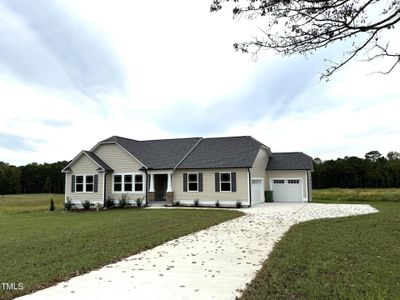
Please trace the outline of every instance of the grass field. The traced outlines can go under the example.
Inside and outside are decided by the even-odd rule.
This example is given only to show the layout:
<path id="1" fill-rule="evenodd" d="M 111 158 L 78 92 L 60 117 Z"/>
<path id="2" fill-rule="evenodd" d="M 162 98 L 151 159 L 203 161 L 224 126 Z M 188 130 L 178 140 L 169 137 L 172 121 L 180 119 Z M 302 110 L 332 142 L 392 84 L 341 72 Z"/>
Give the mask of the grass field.
<path id="1" fill-rule="evenodd" d="M 261 270 L 243 295 L 242 299 L 379 299 L 400 299 L 400 203 L 392 202 L 386 200 L 398 201 L 396 196 L 388 196 L 389 190 L 368 190 L 367 194 L 355 191 L 354 195 L 359 195 L 358 201 L 351 201 L 357 203 L 367 201 L 381 212 L 363 216 L 311 221 L 295 225 L 289 231 L 276 246 Z M 333 201 L 323 200 L 324 204 L 328 202 L 350 203 L 344 200 L 353 192 L 347 190 L 332 189 L 314 192 L 314 198 L 322 194 L 328 199 L 339 199 L 339 201 Z"/>
<path id="2" fill-rule="evenodd" d="M 364 189 L 349 189 L 332 188 L 328 189 L 314 190 L 313 193 L 313 198 L 319 201 L 323 200 L 336 201 L 361 201 L 366 202 L 375 201 L 391 201 L 400 202 L 400 189 L 393 189 L 395 188 L 387 189 L 370 189 L 372 188 Z"/>
<path id="3" fill-rule="evenodd" d="M 14 214 L 27 213 L 35 211 L 45 211 L 49 210 L 50 200 L 52 198 L 55 202 L 56 210 L 63 210 L 64 200 L 64 194 L 19 194 L 15 195 L 0 195 L 0 213 L 7 214 Z"/>
<path id="4" fill-rule="evenodd" d="M 0 256 L 1 260 L 0 275 L 0 282 L 17 283 L 23 283 L 24 290 L 8 291 L 0 288 L 0 299 L 10 299 L 16 296 L 54 284 L 77 274 L 81 274 L 163 243 L 169 240 L 194 232 L 242 215 L 241 212 L 230 210 L 191 210 L 171 209 L 167 210 L 159 209 L 128 209 L 97 212 L 72 212 L 68 213 L 60 211 L 52 212 L 35 211 L 21 214 L 0 214 Z M 42 206 L 32 205 L 35 209 Z"/>

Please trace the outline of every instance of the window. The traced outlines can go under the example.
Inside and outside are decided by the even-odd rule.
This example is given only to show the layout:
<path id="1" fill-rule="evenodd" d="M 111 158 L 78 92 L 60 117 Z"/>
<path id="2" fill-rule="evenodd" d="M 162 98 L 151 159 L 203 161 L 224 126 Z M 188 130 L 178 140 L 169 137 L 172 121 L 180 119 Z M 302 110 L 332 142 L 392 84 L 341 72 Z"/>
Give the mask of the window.
<path id="1" fill-rule="evenodd" d="M 284 184 L 284 180 L 280 179 L 274 179 L 273 182 L 275 184 Z"/>
<path id="2" fill-rule="evenodd" d="M 113 192 L 119 193 L 120 192 L 143 192 L 144 189 L 143 176 L 142 174 L 114 174 L 113 179 Z"/>
<path id="3" fill-rule="evenodd" d="M 230 192 L 231 190 L 231 173 L 220 173 L 220 191 L 223 192 Z"/>
<path id="4" fill-rule="evenodd" d="M 76 192 L 83 192 L 84 190 L 84 176 L 83 176 L 79 175 L 81 176 L 76 176 L 75 189 Z"/>
<path id="5" fill-rule="evenodd" d="M 188 192 L 198 192 L 198 174 L 196 173 L 188 173 L 188 177 L 187 188 Z"/>
<path id="6" fill-rule="evenodd" d="M 300 181 L 298 180 L 288 180 L 288 184 L 299 184 Z"/>
<path id="7" fill-rule="evenodd" d="M 81 193 L 88 192 L 94 192 L 94 175 L 76 175 L 75 180 L 75 192 Z"/>
<path id="8" fill-rule="evenodd" d="M 143 190 L 143 175 L 139 174 L 141 175 L 135 175 L 135 191 L 138 192 L 142 192 Z"/>
<path id="9" fill-rule="evenodd" d="M 94 190 L 94 176 L 92 175 L 87 175 L 86 178 L 86 192 L 93 192 Z"/>

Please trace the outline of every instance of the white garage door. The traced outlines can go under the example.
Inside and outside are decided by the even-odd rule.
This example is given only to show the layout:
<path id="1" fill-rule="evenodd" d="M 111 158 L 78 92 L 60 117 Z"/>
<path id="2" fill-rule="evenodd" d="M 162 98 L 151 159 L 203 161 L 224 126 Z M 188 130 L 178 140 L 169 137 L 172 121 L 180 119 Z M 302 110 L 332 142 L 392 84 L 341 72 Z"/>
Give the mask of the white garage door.
<path id="1" fill-rule="evenodd" d="M 302 179 L 272 179 L 271 185 L 271 189 L 273 192 L 273 202 L 302 202 Z"/>
<path id="2" fill-rule="evenodd" d="M 264 184 L 263 179 L 260 179 L 252 178 L 251 183 L 251 195 L 252 205 L 253 205 L 264 202 Z"/>

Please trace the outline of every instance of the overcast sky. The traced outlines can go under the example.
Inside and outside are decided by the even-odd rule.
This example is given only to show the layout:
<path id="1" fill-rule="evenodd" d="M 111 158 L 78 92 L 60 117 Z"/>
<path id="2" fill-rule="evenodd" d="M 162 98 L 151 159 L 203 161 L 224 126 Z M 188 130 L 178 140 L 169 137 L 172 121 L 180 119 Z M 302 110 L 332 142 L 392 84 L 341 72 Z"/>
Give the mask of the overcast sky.
<path id="1" fill-rule="evenodd" d="M 153 1 L 35 0 L 0 1 L 0 97 L 2 114 L 0 120 L 0 160 L 17 165 L 33 162 L 52 162 L 71 159 L 82 149 L 89 149 L 100 140 L 116 135 L 137 139 L 151 139 L 198 136 L 209 137 L 215 136 L 250 135 L 269 146 L 273 152 L 286 151 L 302 151 L 312 156 L 327 159 L 353 155 L 360 156 L 371 150 L 378 150 L 384 154 L 391 150 L 400 150 L 400 71 L 396 70 L 389 76 L 369 75 L 375 68 L 360 62 L 351 63 L 328 82 L 318 80 L 324 68 L 324 58 L 340 59 L 344 45 L 339 45 L 309 57 L 281 57 L 269 52 L 261 53 L 256 62 L 248 55 L 234 52 L 232 44 L 258 34 L 255 23 L 232 20 L 230 9 L 215 14 L 208 11 L 211 1 Z"/>

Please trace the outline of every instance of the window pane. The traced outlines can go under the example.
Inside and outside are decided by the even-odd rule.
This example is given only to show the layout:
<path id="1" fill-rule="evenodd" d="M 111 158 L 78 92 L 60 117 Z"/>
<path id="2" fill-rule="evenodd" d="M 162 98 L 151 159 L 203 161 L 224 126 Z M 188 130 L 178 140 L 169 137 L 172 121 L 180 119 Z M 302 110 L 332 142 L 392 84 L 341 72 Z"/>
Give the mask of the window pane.
<path id="1" fill-rule="evenodd" d="M 83 176 L 76 176 L 76 183 L 83 183 Z"/>
<path id="2" fill-rule="evenodd" d="M 114 186 L 114 191 L 118 191 L 117 192 L 121 191 L 122 186 L 123 185 L 119 183 L 115 183 Z"/>
<path id="3" fill-rule="evenodd" d="M 123 182 L 122 181 L 122 176 L 120 175 L 114 175 L 114 182 L 119 183 Z"/>
<path id="4" fill-rule="evenodd" d="M 229 191 L 231 190 L 230 185 L 230 183 L 222 182 L 221 185 L 221 191 Z"/>
<path id="5" fill-rule="evenodd" d="M 132 191 L 132 184 L 130 183 L 125 183 L 124 188 L 124 189 L 127 193 L 128 191 Z"/>
<path id="6" fill-rule="evenodd" d="M 138 183 L 142 183 L 143 181 L 143 175 L 135 175 L 135 182 Z"/>
<path id="7" fill-rule="evenodd" d="M 230 181 L 230 173 L 221 173 L 221 181 L 226 181 L 224 182 L 229 181 Z"/>
<path id="8" fill-rule="evenodd" d="M 125 175 L 124 178 L 125 183 L 132 183 L 132 175 Z"/>
<path id="9" fill-rule="evenodd" d="M 81 184 L 76 184 L 76 192 L 83 192 L 83 184 L 79 183 Z"/>
<path id="10" fill-rule="evenodd" d="M 86 184 L 86 192 L 93 192 L 93 184 Z"/>
<path id="11" fill-rule="evenodd" d="M 143 184 L 141 183 L 136 183 L 135 186 L 135 191 L 143 191 Z"/>
<path id="12" fill-rule="evenodd" d="M 188 174 L 188 181 L 191 182 L 197 182 L 197 174 Z"/>
<path id="13" fill-rule="evenodd" d="M 94 176 L 90 175 L 87 175 L 86 178 L 86 183 L 93 183 L 94 179 Z"/>
<path id="14" fill-rule="evenodd" d="M 195 183 L 189 183 L 188 186 L 188 190 L 191 191 L 197 191 L 197 182 L 193 182 Z"/>

